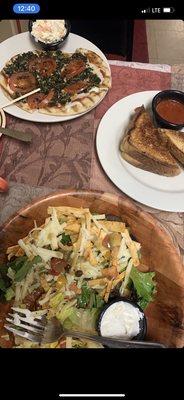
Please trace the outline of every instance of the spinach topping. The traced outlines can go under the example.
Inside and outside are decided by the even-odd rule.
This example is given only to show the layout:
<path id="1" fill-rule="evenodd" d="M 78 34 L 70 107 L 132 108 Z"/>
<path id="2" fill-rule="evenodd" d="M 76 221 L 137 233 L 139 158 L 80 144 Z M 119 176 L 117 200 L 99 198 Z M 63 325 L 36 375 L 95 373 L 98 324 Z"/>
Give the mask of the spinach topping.
<path id="1" fill-rule="evenodd" d="M 9 76 L 13 74 L 15 72 L 20 72 L 28 70 L 28 63 L 32 57 L 33 58 L 38 57 L 36 54 L 30 51 L 29 52 L 18 55 L 17 56 L 11 63 L 4 68 L 4 72 Z"/>
<path id="2" fill-rule="evenodd" d="M 57 66 L 59 69 L 59 70 L 63 68 L 63 66 L 67 64 L 70 60 L 71 58 L 70 56 L 65 54 L 58 50 L 59 51 L 56 51 L 51 55 L 54 56 L 57 64 Z"/>
<path id="3" fill-rule="evenodd" d="M 62 89 L 64 86 L 65 85 L 60 73 L 60 71 L 56 69 L 54 73 L 52 75 L 44 77 L 37 71 L 33 72 L 34 75 L 37 81 L 38 85 L 43 93 L 46 94 L 52 89 L 54 88 L 55 91 L 62 90 Z"/>
<path id="4" fill-rule="evenodd" d="M 86 56 L 79 52 L 75 52 L 77 53 L 72 54 L 71 58 L 72 60 L 75 59 L 80 59 L 84 61 L 86 63 L 88 61 Z"/>
<path id="5" fill-rule="evenodd" d="M 59 90 L 56 90 L 54 94 L 54 96 L 50 102 L 50 106 L 55 106 L 53 105 L 59 104 L 63 105 L 71 101 L 71 98 L 69 94 Z"/>
<path id="6" fill-rule="evenodd" d="M 47 57 L 54 57 L 57 64 L 55 72 L 49 76 L 43 76 L 38 70 L 31 72 L 35 77 L 37 82 L 37 86 L 41 88 L 41 93 L 48 94 L 51 89 L 54 89 L 54 95 L 49 104 L 50 106 L 54 106 L 58 104 L 63 105 L 71 101 L 71 95 L 63 90 L 67 86 L 76 82 L 85 80 L 89 83 L 87 87 L 82 91 L 86 92 L 94 86 L 98 86 L 100 83 L 100 79 L 97 75 L 92 72 L 92 68 L 88 67 L 82 72 L 78 75 L 69 80 L 67 80 L 61 76 L 61 71 L 62 67 L 72 60 L 76 59 L 80 59 L 87 63 L 87 57 L 79 52 L 72 54 L 72 56 L 66 54 L 58 50 L 59 51 L 41 52 L 38 55 L 31 51 L 19 55 L 8 65 L 3 69 L 7 76 L 11 76 L 15 72 L 23 72 L 28 70 L 28 65 L 29 61 L 33 58 L 39 58 L 47 55 Z M 14 97 L 17 97 L 18 94 L 14 93 Z M 28 101 L 25 98 L 24 102 Z"/>
<path id="7" fill-rule="evenodd" d="M 92 68 L 88 67 L 78 75 L 67 81 L 69 82 L 66 83 L 70 84 L 83 80 L 87 79 L 92 86 L 97 85 L 101 82 L 100 78 L 95 74 L 92 72 Z"/>

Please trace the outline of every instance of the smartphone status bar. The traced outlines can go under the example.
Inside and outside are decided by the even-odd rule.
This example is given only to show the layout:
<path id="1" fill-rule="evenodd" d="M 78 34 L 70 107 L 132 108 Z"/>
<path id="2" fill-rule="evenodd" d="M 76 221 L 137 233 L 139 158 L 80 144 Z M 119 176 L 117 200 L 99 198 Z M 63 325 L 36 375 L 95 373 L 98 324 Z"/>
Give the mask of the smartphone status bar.
<path id="1" fill-rule="evenodd" d="M 28 2 L 24 1 L 0 0 L 1 19 L 17 19 L 15 18 L 23 19 L 31 17 L 35 17 L 53 19 L 71 19 L 69 18 L 78 19 L 104 19 L 108 18 L 110 19 L 114 18 L 119 19 L 154 19 L 152 18 L 161 19 L 183 19 L 184 13 L 183 8 L 181 4 L 176 7 L 166 3 L 162 7 L 157 5 L 157 7 L 134 6 L 131 4 L 126 4 L 126 7 L 117 0 L 117 4 L 109 5 L 112 3 L 108 1 L 108 7 L 105 3 L 105 0 L 100 4 L 99 1 L 93 0 L 93 6 L 89 9 L 86 5 L 86 0 L 80 0 L 80 2 L 72 2 L 72 6 L 69 6 L 67 2 L 61 2 L 57 0 L 37 0 Z"/>

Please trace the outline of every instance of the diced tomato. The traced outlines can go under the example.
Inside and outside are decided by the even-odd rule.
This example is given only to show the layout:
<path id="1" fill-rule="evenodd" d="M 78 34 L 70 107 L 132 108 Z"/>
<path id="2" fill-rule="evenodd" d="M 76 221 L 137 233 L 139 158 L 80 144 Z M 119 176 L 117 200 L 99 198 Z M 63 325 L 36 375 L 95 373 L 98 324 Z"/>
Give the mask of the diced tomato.
<path id="1" fill-rule="evenodd" d="M 1 192 L 5 192 L 8 191 L 9 187 L 8 182 L 4 179 L 0 177 L 0 190 Z"/>
<path id="2" fill-rule="evenodd" d="M 68 263 L 65 260 L 56 258 L 53 257 L 51 260 L 51 269 L 50 273 L 53 275 L 57 275 L 56 276 L 60 274 L 60 273 L 65 271 L 65 267 L 66 268 L 68 267 Z"/>
<path id="3" fill-rule="evenodd" d="M 77 75 L 78 75 L 86 69 L 86 65 L 84 61 L 79 59 L 75 59 L 70 61 L 62 72 L 61 75 L 67 79 L 70 79 Z"/>
<path id="4" fill-rule="evenodd" d="M 39 105 L 39 108 L 46 107 L 48 105 L 49 105 L 50 102 L 54 96 L 54 90 L 52 90 L 54 89 L 50 90 L 48 94 L 43 98 Z"/>
<path id="5" fill-rule="evenodd" d="M 89 82 L 86 80 L 82 81 L 78 81 L 74 83 L 67 85 L 64 89 L 67 93 L 72 94 L 79 93 L 84 90 L 89 86 Z"/>
<path id="6" fill-rule="evenodd" d="M 53 97 L 54 95 L 54 90 L 50 90 L 48 94 L 46 96 L 45 94 L 40 92 L 38 93 L 36 93 L 28 97 L 28 105 L 29 105 L 31 109 L 38 109 L 44 107 L 46 107 L 49 103 Z"/>
<path id="7" fill-rule="evenodd" d="M 70 284 L 69 289 L 69 290 L 73 291 L 77 294 L 80 294 L 81 293 L 81 289 L 78 288 L 76 282 L 74 282 Z"/>
<path id="8" fill-rule="evenodd" d="M 46 57 L 40 57 L 42 58 L 37 58 L 30 60 L 29 65 L 29 71 L 33 72 L 35 71 L 39 71 L 41 75 L 45 76 L 49 76 L 55 71 L 56 67 L 56 62 L 54 58 Z"/>
<path id="9" fill-rule="evenodd" d="M 41 103 L 45 96 L 43 93 L 36 93 L 28 97 L 27 102 L 28 100 L 28 105 L 29 105 L 31 109 L 35 109 L 39 108 Z"/>
<path id="10" fill-rule="evenodd" d="M 16 72 L 14 73 L 10 76 L 8 81 L 10 88 L 13 92 L 19 92 L 22 94 L 23 94 L 27 93 L 36 88 L 36 80 L 33 74 L 25 71 L 26 72 Z"/>
<path id="11" fill-rule="evenodd" d="M 55 71 L 56 67 L 56 63 L 55 59 L 51 58 L 45 58 L 47 57 L 43 58 L 42 57 L 39 68 L 40 72 L 43 76 L 48 76 L 50 75 Z"/>

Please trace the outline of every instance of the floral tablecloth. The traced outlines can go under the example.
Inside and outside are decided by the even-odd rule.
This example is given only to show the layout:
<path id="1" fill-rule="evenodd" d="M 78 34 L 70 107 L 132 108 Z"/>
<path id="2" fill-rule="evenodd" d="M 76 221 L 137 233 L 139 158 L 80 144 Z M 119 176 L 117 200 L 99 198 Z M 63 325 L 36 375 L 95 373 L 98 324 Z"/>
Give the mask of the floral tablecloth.
<path id="1" fill-rule="evenodd" d="M 69 188 L 101 190 L 113 193 L 121 193 L 122 197 L 128 197 L 115 187 L 102 170 L 97 157 L 95 147 L 95 139 L 97 127 L 101 118 L 110 106 L 120 99 L 130 94 L 146 90 L 162 90 L 170 88 L 184 90 L 184 65 L 176 66 L 143 64 L 118 61 L 110 61 L 112 76 L 112 88 L 102 102 L 92 111 L 81 117 L 67 122 L 47 124 L 29 122 L 7 115 L 7 126 L 19 130 L 33 132 L 33 142 L 29 145 L 3 137 L 0 143 L 0 175 L 10 181 L 10 189 L 8 193 L 0 195 L 0 225 L 21 207 L 31 202 L 34 198 L 39 197 L 63 188 Z M 141 208 L 153 214 L 171 234 L 181 256 L 184 260 L 184 213 L 173 213 L 161 211 L 139 204 Z"/>

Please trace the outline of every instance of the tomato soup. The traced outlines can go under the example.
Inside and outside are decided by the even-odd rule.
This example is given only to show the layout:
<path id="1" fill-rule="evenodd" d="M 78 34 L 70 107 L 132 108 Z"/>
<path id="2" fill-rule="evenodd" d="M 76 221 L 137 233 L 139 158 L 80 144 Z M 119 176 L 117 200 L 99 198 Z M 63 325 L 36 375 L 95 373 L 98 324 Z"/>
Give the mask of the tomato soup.
<path id="1" fill-rule="evenodd" d="M 164 99 L 166 100 L 162 100 L 157 104 L 156 109 L 157 113 L 161 116 L 160 117 L 169 122 L 175 124 L 184 124 L 184 104 L 178 101 L 171 99 Z"/>

